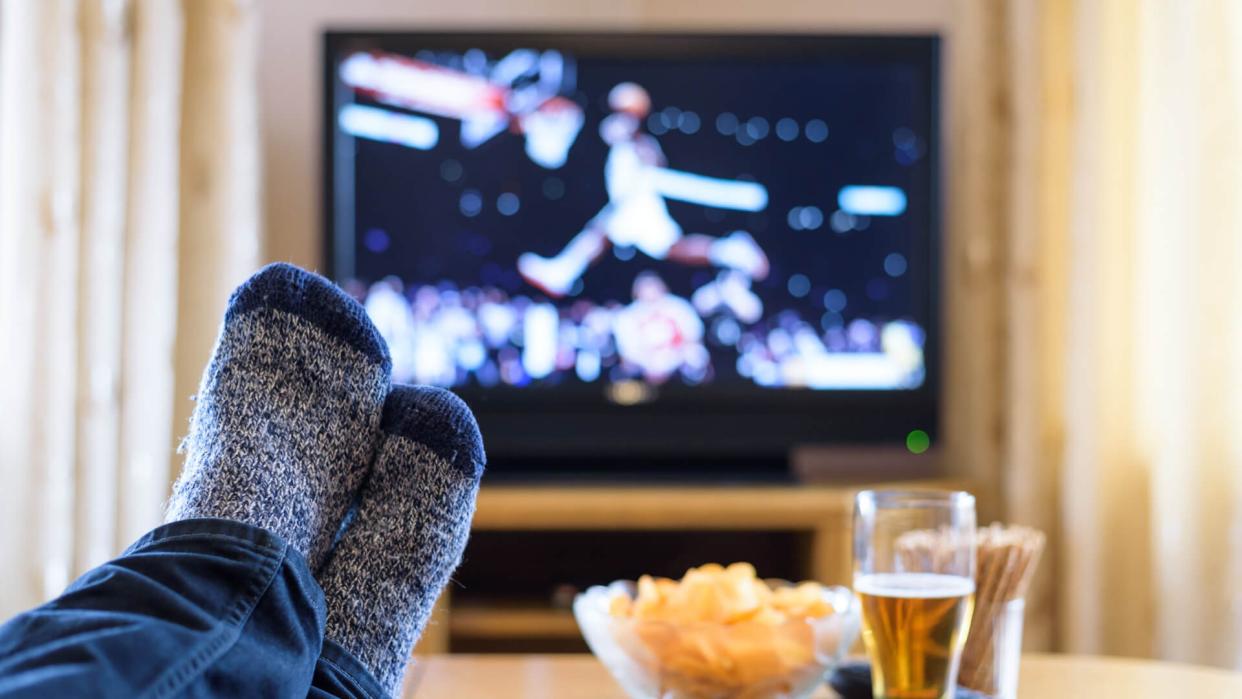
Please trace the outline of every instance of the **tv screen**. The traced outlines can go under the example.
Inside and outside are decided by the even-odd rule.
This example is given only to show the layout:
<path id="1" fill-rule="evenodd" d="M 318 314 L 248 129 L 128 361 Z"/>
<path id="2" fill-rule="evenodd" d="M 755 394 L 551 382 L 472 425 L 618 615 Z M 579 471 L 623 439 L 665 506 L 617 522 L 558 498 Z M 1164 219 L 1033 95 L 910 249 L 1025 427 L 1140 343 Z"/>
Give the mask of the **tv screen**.
<path id="1" fill-rule="evenodd" d="M 363 302 L 390 345 L 395 380 L 448 386 L 473 400 L 493 449 L 503 454 L 776 454 L 802 443 L 903 443 L 911 432 L 935 433 L 938 100 L 936 39 L 924 37 L 389 33 L 341 32 L 327 35 L 325 64 L 328 255 L 332 275 Z"/>

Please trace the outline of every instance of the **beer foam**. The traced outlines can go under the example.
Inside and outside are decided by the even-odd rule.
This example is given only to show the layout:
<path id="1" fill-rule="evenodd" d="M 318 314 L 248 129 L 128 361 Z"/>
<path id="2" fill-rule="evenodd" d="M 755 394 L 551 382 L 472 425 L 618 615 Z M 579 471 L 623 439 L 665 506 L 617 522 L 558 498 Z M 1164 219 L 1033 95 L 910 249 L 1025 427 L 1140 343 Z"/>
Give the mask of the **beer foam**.
<path id="1" fill-rule="evenodd" d="M 876 573 L 856 577 L 854 583 L 855 592 L 879 597 L 902 598 L 944 598 L 961 597 L 975 592 L 975 582 L 969 577 L 928 573 Z"/>

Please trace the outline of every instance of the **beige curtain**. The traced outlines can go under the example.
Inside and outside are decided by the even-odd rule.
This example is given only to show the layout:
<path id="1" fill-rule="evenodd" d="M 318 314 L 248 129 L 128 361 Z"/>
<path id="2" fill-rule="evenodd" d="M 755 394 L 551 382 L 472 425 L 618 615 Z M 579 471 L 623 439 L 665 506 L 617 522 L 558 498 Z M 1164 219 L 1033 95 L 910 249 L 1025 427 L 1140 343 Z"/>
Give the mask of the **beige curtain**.
<path id="1" fill-rule="evenodd" d="M 995 237 L 1004 248 L 1005 344 L 1002 493 L 1009 517 L 1039 525 L 1053 533 L 1053 544 L 1036 592 L 1035 642 L 1074 652 L 1152 656 L 1242 669 L 1242 276 L 1242 3 L 1229 0 L 1012 0 L 994 3 L 970 0 L 962 6 L 966 15 L 991 17 L 1007 38 L 989 57 L 1005 66 L 1006 86 L 997 111 L 1009 134 L 1003 145 L 1005 223 Z"/>
<path id="2" fill-rule="evenodd" d="M 258 191 L 255 30 L 256 7 L 244 0 L 1 0 L 0 5 L 0 485 L 0 618 L 57 594 L 77 573 L 110 557 L 159 520 L 173 470 L 173 446 L 180 433 L 229 288 L 253 268 L 258 256 Z"/>

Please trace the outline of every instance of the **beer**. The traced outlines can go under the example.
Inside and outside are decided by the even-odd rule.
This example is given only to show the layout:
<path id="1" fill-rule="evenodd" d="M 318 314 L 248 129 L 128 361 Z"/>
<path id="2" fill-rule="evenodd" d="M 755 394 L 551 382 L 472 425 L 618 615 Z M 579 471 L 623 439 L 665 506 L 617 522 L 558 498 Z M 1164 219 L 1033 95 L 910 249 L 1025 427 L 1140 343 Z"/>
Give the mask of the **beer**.
<path id="1" fill-rule="evenodd" d="M 872 663 L 872 682 L 875 699 L 952 699 L 961 652 L 973 607 L 974 581 L 967 577 L 929 573 L 876 573 L 857 576 L 854 587 L 861 601 L 864 640 Z"/>

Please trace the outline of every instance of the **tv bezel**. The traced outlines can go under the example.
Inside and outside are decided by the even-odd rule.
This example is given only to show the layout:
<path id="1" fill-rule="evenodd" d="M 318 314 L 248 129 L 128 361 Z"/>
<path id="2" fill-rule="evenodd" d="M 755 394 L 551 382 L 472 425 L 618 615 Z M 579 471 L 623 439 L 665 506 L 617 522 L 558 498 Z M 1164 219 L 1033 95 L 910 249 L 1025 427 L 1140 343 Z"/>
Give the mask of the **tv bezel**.
<path id="1" fill-rule="evenodd" d="M 596 400 L 570 399 L 551 390 L 455 388 L 478 416 L 493 465 L 529 476 L 540 474 L 656 477 L 680 474 L 728 475 L 786 474 L 786 457 L 791 449 L 810 445 L 890 447 L 904 443 L 909 430 L 922 429 L 935 440 L 939 432 L 942 373 L 942 223 L 941 38 L 930 34 L 876 35 L 872 34 L 675 32 L 398 30 L 330 29 L 322 33 L 322 226 L 323 254 L 329 276 L 338 282 L 348 277 L 340 253 L 352 254 L 338 242 L 336 188 L 336 59 L 352 45 L 410 54 L 423 49 L 460 50 L 476 47 L 492 53 L 525 47 L 561 49 L 579 55 L 687 58 L 714 56 L 773 58 L 840 56 L 885 58 L 908 61 L 921 69 L 929 91 L 927 122 L 931 129 L 924 163 L 930 176 L 926 246 L 928 277 L 924 383 L 916 389 L 891 391 L 770 389 L 666 391 L 657 401 L 623 406 L 606 400 L 601 390 Z"/>

